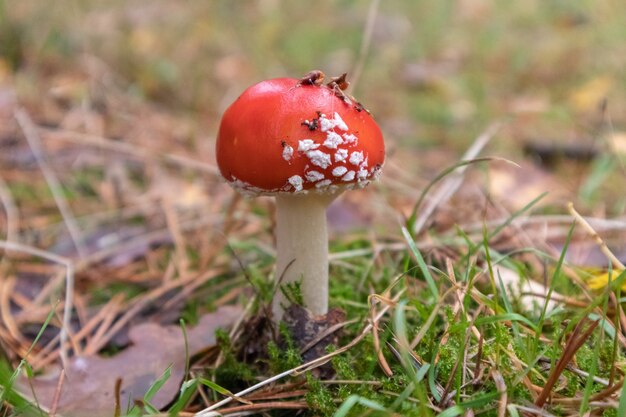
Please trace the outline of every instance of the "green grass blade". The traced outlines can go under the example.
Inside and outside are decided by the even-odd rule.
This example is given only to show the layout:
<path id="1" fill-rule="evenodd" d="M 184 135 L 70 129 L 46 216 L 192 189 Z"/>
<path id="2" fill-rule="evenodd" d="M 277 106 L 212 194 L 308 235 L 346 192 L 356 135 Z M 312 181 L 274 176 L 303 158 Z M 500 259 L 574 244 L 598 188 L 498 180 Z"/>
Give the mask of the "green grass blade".
<path id="1" fill-rule="evenodd" d="M 186 381 L 181 385 L 179 396 L 175 403 L 171 406 L 167 413 L 171 416 L 177 416 L 184 408 L 188 403 L 197 390 L 198 382 L 195 378 L 190 380 Z"/>
<path id="2" fill-rule="evenodd" d="M 601 361 L 600 356 L 600 349 L 603 343 L 601 343 L 604 333 L 599 333 L 599 339 L 595 344 L 593 351 L 593 361 L 591 361 L 591 368 L 588 372 L 588 375 L 579 410 L 579 415 L 584 415 L 588 409 L 594 383 L 594 378 L 598 370 L 598 365 Z M 601 328 L 605 326 L 609 301 L 609 295 L 611 291 L 608 285 L 604 294 L 604 302 L 600 324 Z M 613 270 L 609 269 L 609 280 L 611 280 Z"/>
<path id="3" fill-rule="evenodd" d="M 26 368 L 30 378 L 32 375 L 32 371 L 26 360 L 22 359 L 14 371 L 7 378 L 0 376 L 0 387 L 2 388 L 0 394 L 0 405 L 6 401 L 21 408 L 27 409 L 38 410 L 42 412 L 39 407 L 30 403 L 20 395 L 13 390 L 13 386 L 16 380 L 23 368 Z M 58 302 L 57 302 L 48 314 L 44 322 L 38 332 L 35 338 L 31 344 L 25 356 L 25 358 L 29 355 L 32 350 L 36 345 L 54 316 Z M 0 375 L 4 374 L 4 372 L 0 372 Z M 3 369 L 5 364 L 3 363 Z"/>
<path id="4" fill-rule="evenodd" d="M 144 400 L 150 401 L 163 386 L 171 376 L 171 370 L 172 366 L 170 365 L 164 372 L 151 386 L 144 396 Z"/>
<path id="5" fill-rule="evenodd" d="M 536 333 L 535 338 L 538 343 L 545 320 L 546 314 L 548 307 L 554 288 L 555 282 L 559 275 L 562 268 L 567 250 L 571 241 L 571 240 L 575 226 L 575 223 L 573 223 L 570 228 L 560 255 L 553 274 L 552 275 L 552 279 L 546 295 L 543 307 L 538 321 Z"/>
<path id="6" fill-rule="evenodd" d="M 232 392 L 227 389 L 222 387 L 214 382 L 204 378 L 198 378 L 198 381 L 203 385 L 225 396 L 233 397 L 234 395 Z"/>
<path id="7" fill-rule="evenodd" d="M 371 410 L 384 412 L 389 411 L 384 407 L 376 402 L 360 396 L 354 394 L 349 396 L 337 410 L 334 415 L 334 417 L 343 417 L 347 416 L 350 410 L 357 405 L 360 405 L 368 408 Z"/>
<path id="8" fill-rule="evenodd" d="M 419 250 L 416 245 L 414 240 L 407 228 L 403 227 L 402 232 L 408 245 L 416 259 L 417 262 L 431 292 L 435 300 L 438 300 L 439 296 L 439 292 L 436 284 L 434 279 Z"/>
<path id="9" fill-rule="evenodd" d="M 511 404 L 507 405 L 507 410 L 509 413 L 511 417 L 519 417 L 519 412 L 518 414 L 517 408 L 514 404 Z"/>
<path id="10" fill-rule="evenodd" d="M 488 241 L 499 234 L 499 233 L 513 222 L 517 218 L 529 210 L 542 199 L 548 194 L 548 192 L 544 192 L 531 201 L 520 209 L 512 213 L 510 217 L 504 222 L 494 229 L 488 236 Z"/>
<path id="11" fill-rule="evenodd" d="M 537 326 L 531 321 L 527 318 L 517 313 L 503 313 L 505 314 L 492 315 L 494 316 L 481 317 L 475 320 L 475 326 L 479 327 L 478 326 L 500 322 L 509 321 L 516 322 L 520 322 L 526 325 L 532 329 L 537 331 Z M 450 332 L 455 332 L 462 331 L 465 325 L 464 323 L 458 323 L 450 326 Z"/>
<path id="12" fill-rule="evenodd" d="M 445 410 L 436 416 L 439 417 L 454 417 L 459 416 L 463 414 L 465 410 L 463 407 L 456 405 Z"/>

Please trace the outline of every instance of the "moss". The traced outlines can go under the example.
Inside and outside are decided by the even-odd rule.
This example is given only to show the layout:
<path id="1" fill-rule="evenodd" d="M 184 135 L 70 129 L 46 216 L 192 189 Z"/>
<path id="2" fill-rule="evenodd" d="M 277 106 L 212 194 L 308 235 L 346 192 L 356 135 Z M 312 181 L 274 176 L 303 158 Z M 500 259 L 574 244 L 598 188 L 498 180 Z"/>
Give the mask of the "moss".
<path id="1" fill-rule="evenodd" d="M 522 402 L 526 401 L 531 403 L 533 399 L 528 390 L 522 383 L 513 384 L 513 380 L 507 381 L 507 385 L 512 391 L 512 397 L 518 399 L 516 400 Z"/>
<path id="2" fill-rule="evenodd" d="M 577 375 L 568 372 L 564 372 L 562 376 L 566 378 L 565 388 L 560 393 L 567 396 L 573 396 L 579 391 L 581 386 L 580 379 Z"/>
<path id="3" fill-rule="evenodd" d="M 254 380 L 254 376 L 253 369 L 248 365 L 238 360 L 235 356 L 228 333 L 221 329 L 216 329 L 216 340 L 224 359 L 220 366 L 214 369 L 214 374 L 217 384 L 233 391 L 241 389 Z"/>
<path id="4" fill-rule="evenodd" d="M 280 345 L 272 341 L 267 343 L 268 362 L 270 369 L 273 373 L 280 373 L 296 367 L 303 363 L 298 349 L 289 331 L 282 322 L 279 327 L 280 339 Z"/>
<path id="5" fill-rule="evenodd" d="M 584 344 L 577 351 L 575 356 L 578 367 L 585 372 L 589 372 L 592 368 L 596 366 L 596 362 L 597 358 L 596 358 L 593 350 L 588 344 Z"/>
<path id="6" fill-rule="evenodd" d="M 304 306 L 304 301 L 302 293 L 301 285 L 301 281 L 295 281 L 282 285 L 280 289 L 285 297 L 289 302 L 289 303 L 301 306 Z"/>
<path id="7" fill-rule="evenodd" d="M 439 375 L 439 380 L 446 382 L 450 377 L 452 371 L 459 360 L 459 356 L 461 352 L 462 341 L 461 340 L 462 334 L 458 333 L 451 334 L 446 343 L 440 346 L 438 351 L 439 355 L 439 361 L 437 364 L 437 368 Z"/>
<path id="8" fill-rule="evenodd" d="M 307 403 L 311 410 L 322 416 L 329 417 L 333 416 L 336 410 L 336 406 L 334 404 L 334 397 L 330 390 L 310 374 L 307 374 L 307 386 L 309 390 L 305 397 Z"/>
<path id="9" fill-rule="evenodd" d="M 332 358 L 332 364 L 335 371 L 338 379 L 349 380 L 355 380 L 359 378 L 355 369 L 355 364 L 353 360 L 347 355 L 338 355 Z"/>
<path id="10" fill-rule="evenodd" d="M 382 389 L 386 391 L 399 392 L 405 389 L 410 382 L 407 375 L 399 369 L 395 369 L 392 377 L 381 378 L 380 382 L 382 383 Z"/>

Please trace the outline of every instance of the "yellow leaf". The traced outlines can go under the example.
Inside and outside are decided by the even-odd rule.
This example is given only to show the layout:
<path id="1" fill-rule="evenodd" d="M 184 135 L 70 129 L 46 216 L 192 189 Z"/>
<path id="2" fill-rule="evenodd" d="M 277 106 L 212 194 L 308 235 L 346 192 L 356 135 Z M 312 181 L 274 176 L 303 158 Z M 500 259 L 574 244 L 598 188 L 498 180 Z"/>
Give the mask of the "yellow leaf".
<path id="1" fill-rule="evenodd" d="M 572 92 L 569 96 L 569 103 L 577 112 L 583 112 L 594 111 L 598 106 L 608 95 L 614 83 L 612 78 L 608 76 L 600 76 L 587 82 Z"/>
<path id="2" fill-rule="evenodd" d="M 588 286 L 592 289 L 601 289 L 606 287 L 609 283 L 609 272 L 603 272 L 593 275 L 588 281 Z M 613 270 L 611 273 L 611 280 L 614 280 L 624 271 L 620 270 Z M 622 290 L 626 290 L 626 282 L 621 286 Z"/>
<path id="3" fill-rule="evenodd" d="M 3 81 L 8 81 L 11 71 L 9 65 L 4 59 L 0 58 L 0 83 L 5 82 Z"/>
<path id="4" fill-rule="evenodd" d="M 153 31 L 143 28 L 139 28 L 132 31 L 130 37 L 130 43 L 132 48 L 137 52 L 143 55 L 147 56 L 154 55 L 159 43 L 157 34 Z"/>

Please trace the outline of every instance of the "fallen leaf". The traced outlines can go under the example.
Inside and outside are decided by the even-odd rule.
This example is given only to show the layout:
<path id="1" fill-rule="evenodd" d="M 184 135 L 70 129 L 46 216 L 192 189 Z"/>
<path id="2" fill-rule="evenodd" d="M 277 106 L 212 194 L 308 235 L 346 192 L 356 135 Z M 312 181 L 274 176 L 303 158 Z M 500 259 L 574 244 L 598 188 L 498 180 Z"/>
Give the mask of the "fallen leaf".
<path id="1" fill-rule="evenodd" d="M 583 112 L 594 111 L 601 102 L 609 94 L 614 82 L 612 78 L 608 76 L 599 76 L 587 82 L 572 92 L 569 96 L 569 103 L 577 112 Z"/>
<path id="2" fill-rule="evenodd" d="M 540 205 L 544 205 L 550 203 L 557 203 L 562 200 L 567 196 L 567 191 L 565 185 L 560 183 L 556 178 L 548 172 L 524 161 L 517 167 L 507 163 L 499 162 L 492 162 L 489 167 L 489 190 L 491 195 L 511 210 L 518 210 L 522 208 L 535 198 L 544 193 L 549 193 L 541 200 Z"/>
<path id="3" fill-rule="evenodd" d="M 609 261 L 606 255 L 598 245 L 594 241 L 582 240 L 574 240 L 569 243 L 565 257 L 565 261 L 576 266 L 587 269 L 603 270 L 607 268 Z M 608 246 L 610 251 L 622 262 L 626 262 L 626 246 L 624 243 L 624 237 L 621 233 L 614 236 L 605 236 L 605 242 Z M 564 249 L 564 242 L 552 242 L 551 245 L 557 253 L 561 253 Z"/>
<path id="4" fill-rule="evenodd" d="M 604 288 L 608 285 L 609 281 L 609 271 L 603 272 L 592 276 L 587 282 L 587 283 L 590 288 L 595 290 Z M 623 271 L 621 270 L 613 270 L 611 274 L 611 280 L 615 280 Z M 622 284 L 621 289 L 626 292 L 626 284 Z"/>
<path id="5" fill-rule="evenodd" d="M 184 336 L 180 326 L 164 326 L 154 323 L 146 323 L 131 328 L 129 335 L 132 345 L 112 357 L 103 357 L 98 355 L 77 357 L 72 358 L 69 364 L 57 407 L 57 413 L 66 417 L 97 417 L 114 415 L 115 403 L 115 384 L 118 379 L 122 379 L 120 404 L 123 412 L 138 399 L 142 399 L 152 384 L 171 366 L 171 375 L 151 401 L 151 405 L 162 409 L 176 397 L 184 377 L 186 361 Z M 187 338 L 189 355 L 197 354 L 207 347 L 215 344 L 215 329 L 231 326 L 241 314 L 241 308 L 232 306 L 225 306 L 212 313 L 204 315 L 196 326 L 187 329 Z M 55 370 L 28 380 L 21 376 L 16 388 L 26 396 L 30 396 L 32 386 L 39 404 L 48 410 L 53 403 L 61 368 Z"/>

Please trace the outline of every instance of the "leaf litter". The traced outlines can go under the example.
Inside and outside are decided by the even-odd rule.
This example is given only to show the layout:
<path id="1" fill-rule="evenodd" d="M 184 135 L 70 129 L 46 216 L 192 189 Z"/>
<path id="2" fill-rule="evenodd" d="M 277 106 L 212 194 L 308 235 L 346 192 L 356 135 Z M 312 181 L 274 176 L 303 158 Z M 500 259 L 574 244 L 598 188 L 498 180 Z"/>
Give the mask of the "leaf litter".
<path id="1" fill-rule="evenodd" d="M 130 345 L 115 355 L 108 357 L 97 355 L 76 356 L 71 359 L 68 367 L 65 371 L 66 377 L 57 398 L 58 381 L 62 369 L 58 367 L 50 367 L 44 374 L 29 378 L 21 375 L 17 387 L 24 396 L 29 397 L 32 391 L 40 405 L 47 409 L 56 404 L 58 414 L 70 417 L 78 417 L 91 416 L 96 417 L 113 415 L 116 403 L 133 406 L 137 400 L 141 400 L 158 378 L 169 368 L 172 374 L 151 400 L 151 404 L 160 409 L 171 403 L 179 392 L 181 384 L 186 376 L 186 362 L 189 357 L 194 356 L 216 343 L 215 329 L 231 327 L 243 312 L 238 306 L 223 306 L 214 312 L 203 315 L 195 326 L 187 328 L 185 339 L 181 326 L 169 325 L 165 326 L 154 323 L 137 324 L 129 329 L 129 337 Z M 120 398 L 116 400 L 116 382 L 121 381 L 119 392 Z"/>

